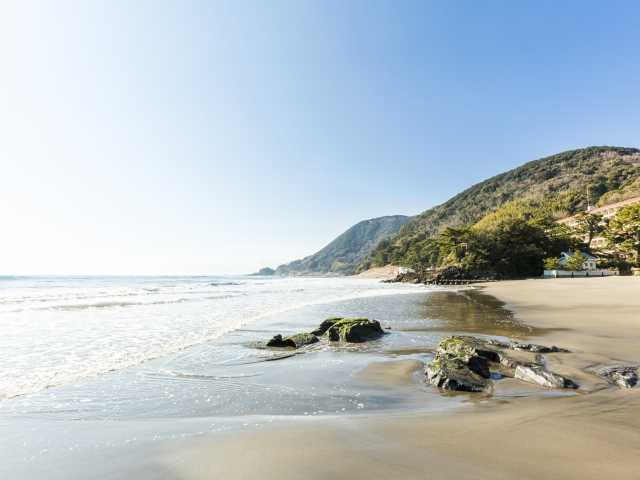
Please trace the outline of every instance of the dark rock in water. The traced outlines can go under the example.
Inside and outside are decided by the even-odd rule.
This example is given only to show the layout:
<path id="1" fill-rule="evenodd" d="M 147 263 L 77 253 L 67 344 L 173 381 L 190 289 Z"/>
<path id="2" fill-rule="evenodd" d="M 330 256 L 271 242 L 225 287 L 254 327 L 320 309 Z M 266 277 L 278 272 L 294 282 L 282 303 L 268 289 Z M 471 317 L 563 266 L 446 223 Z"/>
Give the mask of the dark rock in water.
<path id="1" fill-rule="evenodd" d="M 490 390 L 492 386 L 489 362 L 496 362 L 500 360 L 497 352 L 487 348 L 487 342 L 473 337 L 463 336 L 452 336 L 445 338 L 439 343 L 434 360 L 427 364 L 425 372 L 428 381 L 433 385 L 447 390 L 475 392 L 484 392 Z"/>
<path id="2" fill-rule="evenodd" d="M 295 343 L 291 342 L 285 341 L 282 335 L 278 334 L 268 341 L 266 345 L 268 347 L 291 347 L 295 348 Z"/>
<path id="3" fill-rule="evenodd" d="M 277 334 L 265 344 L 269 347 L 287 347 L 291 345 L 289 345 L 284 343 L 284 342 L 283 338 L 281 334 Z"/>
<path id="4" fill-rule="evenodd" d="M 428 381 L 432 384 L 444 389 L 477 392 L 490 390 L 492 385 L 490 378 L 500 378 L 504 376 L 510 376 L 551 388 L 579 388 L 572 380 L 546 370 L 544 357 L 539 352 L 552 352 L 565 351 L 556 347 L 546 347 L 538 345 L 517 343 L 505 343 L 494 340 L 485 340 L 468 336 L 450 336 L 441 340 L 436 351 L 436 357 L 427 366 L 425 371 Z M 534 363 L 521 357 L 527 356 L 527 354 L 508 353 L 509 349 L 536 353 Z M 496 371 L 491 372 L 492 365 Z"/>
<path id="5" fill-rule="evenodd" d="M 378 321 L 364 318 L 342 318 L 338 319 L 330 319 L 333 323 L 327 328 L 325 333 L 330 341 L 337 341 L 355 343 L 359 343 L 371 340 L 377 339 L 385 333 Z M 325 323 L 330 320 L 326 320 L 319 328 L 321 329 Z"/>
<path id="6" fill-rule="evenodd" d="M 316 336 L 310 333 L 302 333 L 286 337 L 283 338 L 280 334 L 276 335 L 270 340 L 266 344 L 267 347 L 294 348 L 300 348 L 300 347 L 318 342 L 319 340 Z"/>
<path id="7" fill-rule="evenodd" d="M 478 392 L 485 392 L 490 390 L 492 386 L 491 380 L 474 370 L 480 370 L 484 372 L 482 366 L 480 369 L 476 364 L 473 370 L 469 364 L 460 358 L 450 357 L 439 355 L 427 365 L 425 371 L 427 379 L 434 386 L 447 390 L 455 391 Z M 481 362 L 478 357 L 474 357 L 476 360 Z"/>
<path id="8" fill-rule="evenodd" d="M 285 337 L 279 334 L 275 336 L 266 343 L 266 347 L 293 348 L 298 348 L 318 342 L 319 340 L 318 336 L 325 335 L 331 341 L 337 341 L 357 343 L 375 339 L 379 337 L 385 333 L 380 325 L 378 321 L 361 318 L 349 318 L 335 317 L 324 320 L 317 329 L 309 333 L 301 333 Z"/>
<path id="9" fill-rule="evenodd" d="M 319 340 L 317 336 L 311 333 L 298 333 L 300 334 L 293 335 L 285 338 L 284 341 L 294 344 L 295 348 L 299 348 L 303 346 L 313 344 L 318 342 Z"/>
<path id="10" fill-rule="evenodd" d="M 325 320 L 321 323 L 319 327 L 311 332 L 311 333 L 315 335 L 320 336 L 324 335 L 329 328 L 334 325 L 337 321 L 342 320 L 343 320 L 343 317 L 333 317 Z"/>
<path id="11" fill-rule="evenodd" d="M 551 388 L 568 388 L 577 389 L 578 385 L 571 380 L 558 374 L 549 371 L 540 365 L 518 365 L 515 369 L 515 378 L 528 382 L 537 384 L 544 387 Z"/>
<path id="12" fill-rule="evenodd" d="M 598 373 L 612 383 L 622 388 L 632 388 L 638 385 L 640 379 L 639 376 L 639 367 L 629 366 L 620 366 L 616 367 L 607 367 L 599 371 Z"/>
<path id="13" fill-rule="evenodd" d="M 466 363 L 467 367 L 473 372 L 482 377 L 487 379 L 491 377 L 491 375 L 489 367 L 489 363 L 486 358 L 481 357 L 477 356 L 472 356 Z"/>
<path id="14" fill-rule="evenodd" d="M 508 347 L 514 350 L 524 351 L 528 351 L 534 353 L 568 353 L 569 350 L 561 348 L 554 346 L 549 347 L 535 344 L 529 344 L 513 342 Z"/>
<path id="15" fill-rule="evenodd" d="M 418 279 L 427 283 L 433 284 L 450 285 L 455 285 L 466 284 L 472 281 L 477 281 L 479 280 L 488 281 L 497 279 L 497 275 L 493 272 L 489 271 L 471 271 L 455 266 L 450 266 L 441 270 L 436 273 L 432 272 L 424 272 L 420 275 L 418 275 Z M 409 281 L 406 279 L 399 279 L 399 281 Z M 413 280 L 410 276 L 408 280 Z"/>
<path id="16" fill-rule="evenodd" d="M 467 360 L 473 357 L 480 357 L 492 362 L 499 362 L 500 358 L 499 354 L 495 349 L 491 348 L 491 344 L 487 341 L 468 336 L 450 336 L 442 340 L 438 346 L 437 352 L 443 355 L 465 358 Z"/>

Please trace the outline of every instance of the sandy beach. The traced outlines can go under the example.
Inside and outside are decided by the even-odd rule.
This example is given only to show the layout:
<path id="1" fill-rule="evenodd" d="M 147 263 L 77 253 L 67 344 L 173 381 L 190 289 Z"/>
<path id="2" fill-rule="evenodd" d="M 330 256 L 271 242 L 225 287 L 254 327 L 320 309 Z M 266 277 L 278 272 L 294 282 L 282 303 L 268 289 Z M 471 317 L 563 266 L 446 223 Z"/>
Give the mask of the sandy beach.
<path id="1" fill-rule="evenodd" d="M 550 368 L 575 379 L 582 385 L 575 396 L 554 398 L 530 396 L 495 399 L 472 397 L 453 410 L 436 413 L 403 413 L 360 415 L 293 420 L 257 429 L 217 434 L 160 449 L 153 459 L 155 478 L 205 479 L 210 478 L 321 479 L 325 478 L 402 479 L 434 478 L 453 479 L 594 479 L 598 478 L 637 479 L 640 474 L 640 388 L 624 390 L 609 385 L 588 370 L 597 365 L 636 364 L 640 361 L 640 278 L 610 278 L 533 280 L 490 283 L 479 288 L 501 300 L 515 313 L 517 319 L 534 328 L 530 341 L 569 348 L 572 353 L 547 355 Z M 398 385 L 420 376 L 421 364 L 400 358 L 386 367 L 374 366 L 369 369 L 373 381 Z"/>

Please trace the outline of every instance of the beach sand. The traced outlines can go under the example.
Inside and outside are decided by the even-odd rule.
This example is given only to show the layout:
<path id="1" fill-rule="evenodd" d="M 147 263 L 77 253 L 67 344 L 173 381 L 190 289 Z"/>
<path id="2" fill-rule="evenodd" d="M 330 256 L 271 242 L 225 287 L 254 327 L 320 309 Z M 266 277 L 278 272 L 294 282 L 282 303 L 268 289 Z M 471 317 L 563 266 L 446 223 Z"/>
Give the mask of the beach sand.
<path id="1" fill-rule="evenodd" d="M 326 479 L 543 479 L 640 479 L 640 388 L 625 391 L 609 385 L 584 370 L 596 365 L 640 362 L 640 278 L 609 278 L 534 280 L 491 283 L 482 286 L 483 291 L 504 301 L 520 320 L 544 333 L 528 340 L 570 348 L 572 353 L 547 355 L 550 368 L 578 379 L 582 387 L 576 396 L 551 398 L 532 397 L 491 399 L 480 396 L 455 409 L 435 414 L 408 413 L 296 419 L 257 429 L 216 434 L 163 449 L 152 459 L 160 478 L 200 479 L 209 478 L 242 479 Z M 390 386 L 406 383 L 421 368 L 419 362 L 399 361 L 373 365 L 361 374 L 375 382 L 385 382 Z"/>
<path id="2" fill-rule="evenodd" d="M 373 279 L 388 280 L 394 279 L 399 273 L 400 267 L 391 265 L 380 267 L 376 267 L 372 268 L 360 273 L 355 276 L 357 278 Z"/>

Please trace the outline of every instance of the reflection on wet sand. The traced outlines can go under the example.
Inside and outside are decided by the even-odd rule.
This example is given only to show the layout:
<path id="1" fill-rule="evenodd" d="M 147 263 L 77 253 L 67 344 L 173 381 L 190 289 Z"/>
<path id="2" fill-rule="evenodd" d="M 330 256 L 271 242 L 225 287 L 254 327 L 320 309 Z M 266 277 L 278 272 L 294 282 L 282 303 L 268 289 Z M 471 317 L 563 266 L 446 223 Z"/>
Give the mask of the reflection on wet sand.
<path id="1" fill-rule="evenodd" d="M 378 362 L 372 362 L 356 374 L 356 378 L 365 381 L 391 387 L 414 385 L 421 380 L 421 373 L 424 366 L 424 362 L 414 359 L 405 359 L 405 360 Z"/>
<path id="2" fill-rule="evenodd" d="M 492 296 L 483 293 L 475 289 L 468 290 L 446 291 L 438 291 L 426 296 L 422 305 L 425 321 L 408 321 L 396 326 L 396 329 L 403 331 L 422 331 L 461 332 L 510 337 L 514 338 L 543 335 L 547 330 L 530 326 L 518 321 L 510 310 L 506 308 L 504 303 Z"/>

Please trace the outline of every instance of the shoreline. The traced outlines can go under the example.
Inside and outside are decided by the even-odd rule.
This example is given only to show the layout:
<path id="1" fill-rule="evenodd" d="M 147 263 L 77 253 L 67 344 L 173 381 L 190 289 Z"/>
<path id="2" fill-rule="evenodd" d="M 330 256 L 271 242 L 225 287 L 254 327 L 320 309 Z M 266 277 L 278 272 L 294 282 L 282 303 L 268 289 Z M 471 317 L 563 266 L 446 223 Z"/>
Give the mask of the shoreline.
<path id="1" fill-rule="evenodd" d="M 640 281 L 629 277 L 612 277 L 601 279 L 533 280 L 498 282 L 480 285 L 481 291 L 506 303 L 520 321 L 545 332 L 528 338 L 568 348 L 574 353 L 548 356 L 552 370 L 576 377 L 586 387 L 577 396 L 557 398 L 525 397 L 506 400 L 489 399 L 463 403 L 454 409 L 436 414 L 419 412 L 346 416 L 339 419 L 317 419 L 312 423 L 289 420 L 253 431 L 232 432 L 187 442 L 178 448 L 174 445 L 158 454 L 157 461 L 169 478 L 194 479 L 215 477 L 224 478 L 323 478 L 479 478 L 546 478 L 593 479 L 607 477 L 619 479 L 636 479 L 640 449 L 640 389 L 621 390 L 607 385 L 584 371 L 591 365 L 615 362 L 639 363 L 640 322 L 635 318 L 640 310 Z M 405 364 L 397 370 L 406 376 L 409 366 Z"/>

